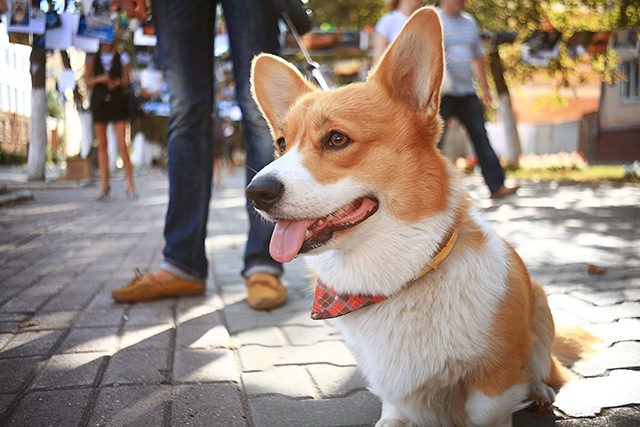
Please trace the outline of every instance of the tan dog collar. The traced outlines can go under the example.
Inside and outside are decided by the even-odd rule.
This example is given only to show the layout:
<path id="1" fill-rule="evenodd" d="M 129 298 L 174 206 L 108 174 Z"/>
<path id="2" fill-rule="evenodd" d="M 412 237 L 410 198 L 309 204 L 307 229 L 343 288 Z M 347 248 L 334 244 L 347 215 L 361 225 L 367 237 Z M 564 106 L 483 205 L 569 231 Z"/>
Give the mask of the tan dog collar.
<path id="1" fill-rule="evenodd" d="M 372 296 L 360 295 L 340 294 L 319 280 L 315 290 L 314 303 L 311 315 L 312 320 L 321 320 L 339 317 L 357 310 L 386 300 L 389 297 L 383 296 Z M 452 250 L 457 240 L 459 231 L 458 228 L 454 228 L 447 238 L 440 247 L 440 249 L 428 264 L 411 283 L 419 279 L 429 272 L 438 268 L 441 263 L 445 260 Z"/>

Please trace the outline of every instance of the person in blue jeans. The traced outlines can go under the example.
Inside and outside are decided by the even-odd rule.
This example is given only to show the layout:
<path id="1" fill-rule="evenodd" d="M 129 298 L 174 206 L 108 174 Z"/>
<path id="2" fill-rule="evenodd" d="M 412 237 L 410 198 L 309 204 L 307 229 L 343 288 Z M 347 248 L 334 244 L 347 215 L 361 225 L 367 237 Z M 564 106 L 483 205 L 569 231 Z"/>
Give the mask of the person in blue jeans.
<path id="1" fill-rule="evenodd" d="M 206 228 L 211 194 L 214 156 L 212 115 L 214 107 L 214 43 L 217 0 L 152 0 L 152 15 L 165 77 L 170 89 L 171 112 L 167 133 L 169 190 L 169 201 L 164 230 L 165 246 L 163 252 L 164 259 L 156 273 L 137 274 L 130 283 L 111 292 L 115 302 L 135 302 L 167 297 L 204 294 L 208 263 L 205 251 Z M 221 0 L 229 37 L 237 100 L 243 115 L 242 121 L 246 156 L 246 178 L 248 183 L 257 172 L 273 160 L 274 148 L 268 127 L 250 93 L 250 70 L 252 57 L 261 52 L 277 54 L 279 50 L 277 16 L 271 1 L 255 0 Z M 248 290 L 248 305 L 257 310 L 272 309 L 284 303 L 287 297 L 286 289 L 279 279 L 283 272 L 282 265 L 271 258 L 268 249 L 273 227 L 259 218 L 247 199 L 247 208 L 250 225 L 245 253 L 243 274 Z M 144 0 L 116 2 L 133 17 L 146 18 Z"/>
<path id="2" fill-rule="evenodd" d="M 497 199 L 514 194 L 518 188 L 504 186 L 505 173 L 489 141 L 485 127 L 484 109 L 476 93 L 472 66 L 475 65 L 477 78 L 480 82 L 485 105 L 491 104 L 491 96 L 486 75 L 483 51 L 480 40 L 478 25 L 471 15 L 463 11 L 465 0 L 441 0 L 438 12 L 442 22 L 447 71 L 451 81 L 451 89 L 441 97 L 440 114 L 445 122 L 454 115 L 466 129 L 475 150 L 485 182 L 490 191 L 492 198 Z M 445 137 L 443 133 L 439 146 L 441 147 Z"/>

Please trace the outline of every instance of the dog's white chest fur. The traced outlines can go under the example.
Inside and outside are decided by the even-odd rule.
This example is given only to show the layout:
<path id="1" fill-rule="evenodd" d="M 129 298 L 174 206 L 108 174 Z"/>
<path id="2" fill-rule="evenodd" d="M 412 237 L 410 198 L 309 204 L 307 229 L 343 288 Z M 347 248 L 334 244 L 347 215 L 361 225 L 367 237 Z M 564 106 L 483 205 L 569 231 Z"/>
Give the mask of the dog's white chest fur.
<path id="1" fill-rule="evenodd" d="M 506 291 L 504 284 L 507 272 L 505 247 L 497 236 L 490 234 L 488 240 L 492 255 L 478 259 L 478 254 L 470 251 L 454 252 L 439 269 L 431 272 L 381 303 L 347 315 L 335 320 L 335 326 L 340 330 L 368 380 L 372 391 L 392 402 L 398 402 L 422 388 L 428 383 L 434 394 L 465 376 L 485 353 L 489 344 L 488 333 L 494 321 L 493 317 Z M 370 266 L 369 275 L 374 276 L 378 270 L 393 269 L 392 265 L 402 264 L 402 260 L 380 258 L 382 262 Z M 332 278 L 321 267 L 323 262 L 312 256 L 307 259 L 310 268 L 319 272 L 323 281 L 330 285 Z M 482 276 L 478 271 L 491 271 L 491 275 Z M 369 280 L 368 275 L 362 275 L 361 281 Z M 377 255 L 384 256 L 384 250 Z"/>

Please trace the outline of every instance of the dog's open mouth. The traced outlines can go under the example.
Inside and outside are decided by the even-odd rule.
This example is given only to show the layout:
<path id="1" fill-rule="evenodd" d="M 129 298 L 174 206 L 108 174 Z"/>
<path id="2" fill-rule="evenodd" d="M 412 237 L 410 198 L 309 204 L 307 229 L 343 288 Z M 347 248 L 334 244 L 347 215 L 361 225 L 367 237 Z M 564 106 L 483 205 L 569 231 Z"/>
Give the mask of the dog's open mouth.
<path id="1" fill-rule="evenodd" d="M 277 221 L 270 243 L 270 254 L 278 262 L 288 262 L 294 259 L 296 255 L 312 250 L 321 246 L 332 238 L 335 232 L 350 228 L 361 223 L 375 213 L 378 207 L 378 200 L 368 197 L 364 197 L 353 201 L 324 218 L 295 220 L 281 219 Z"/>

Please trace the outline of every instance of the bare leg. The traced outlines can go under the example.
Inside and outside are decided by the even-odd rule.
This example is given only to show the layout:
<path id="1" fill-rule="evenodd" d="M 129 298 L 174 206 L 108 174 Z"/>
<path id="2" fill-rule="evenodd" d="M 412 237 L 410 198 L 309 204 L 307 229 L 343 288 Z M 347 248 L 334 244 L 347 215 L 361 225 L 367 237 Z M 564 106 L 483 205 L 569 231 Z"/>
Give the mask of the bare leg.
<path id="1" fill-rule="evenodd" d="M 98 142 L 98 164 L 101 181 L 100 195 L 106 195 L 109 189 L 109 174 L 107 136 L 107 123 L 103 122 L 94 122 L 94 129 Z"/>
<path id="2" fill-rule="evenodd" d="M 124 170 L 128 188 L 129 193 L 133 196 L 137 195 L 136 194 L 135 187 L 133 178 L 132 165 L 129 154 L 128 147 L 126 143 L 126 121 L 117 121 L 119 122 L 114 122 L 114 126 L 118 142 L 119 149 L 121 157 L 123 161 Z"/>

